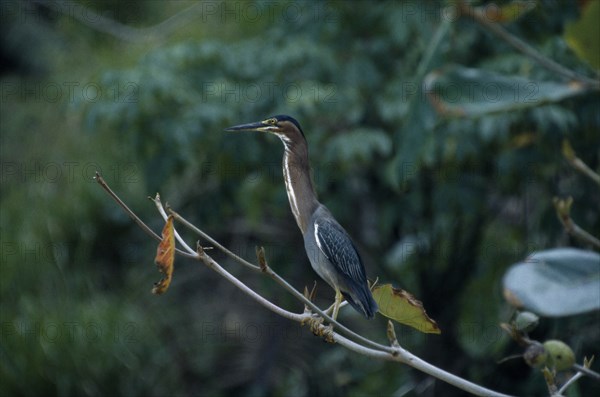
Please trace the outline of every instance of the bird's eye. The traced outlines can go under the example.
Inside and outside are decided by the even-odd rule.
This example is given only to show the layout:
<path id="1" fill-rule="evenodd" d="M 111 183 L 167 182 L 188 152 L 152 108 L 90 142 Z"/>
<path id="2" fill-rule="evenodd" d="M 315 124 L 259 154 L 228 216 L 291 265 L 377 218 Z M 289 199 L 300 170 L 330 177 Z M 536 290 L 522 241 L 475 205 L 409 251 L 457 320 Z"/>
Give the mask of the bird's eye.
<path id="1" fill-rule="evenodd" d="M 277 123 L 277 119 L 273 118 L 272 118 L 268 120 L 268 123 L 272 125 L 275 125 Z"/>

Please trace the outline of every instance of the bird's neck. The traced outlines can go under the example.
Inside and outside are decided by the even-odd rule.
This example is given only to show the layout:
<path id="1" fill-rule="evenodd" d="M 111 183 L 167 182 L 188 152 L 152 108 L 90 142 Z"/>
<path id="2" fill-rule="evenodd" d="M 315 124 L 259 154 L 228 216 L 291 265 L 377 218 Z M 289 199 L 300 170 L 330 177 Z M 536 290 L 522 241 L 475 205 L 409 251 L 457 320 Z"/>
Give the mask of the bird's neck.
<path id="1" fill-rule="evenodd" d="M 287 193 L 293 215 L 303 235 L 307 228 L 311 217 L 313 213 L 319 205 L 311 178 L 307 145 L 303 142 L 292 144 L 283 140 L 285 151 L 283 159 L 283 172 Z"/>

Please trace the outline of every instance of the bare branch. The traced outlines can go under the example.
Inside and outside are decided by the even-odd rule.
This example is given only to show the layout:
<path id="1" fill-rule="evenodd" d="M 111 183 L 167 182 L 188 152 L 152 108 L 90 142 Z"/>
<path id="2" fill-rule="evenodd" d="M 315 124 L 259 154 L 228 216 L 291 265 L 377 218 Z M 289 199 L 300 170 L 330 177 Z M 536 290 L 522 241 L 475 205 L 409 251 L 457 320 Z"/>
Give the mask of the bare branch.
<path id="1" fill-rule="evenodd" d="M 332 319 L 302 294 L 297 291 L 267 265 L 266 260 L 260 266 L 255 266 L 234 254 L 169 208 L 166 209 L 176 219 L 192 230 L 204 237 L 214 245 L 238 262 L 255 271 L 266 273 L 291 293 L 322 317 L 317 316 L 308 311 L 301 314 L 291 312 L 276 305 L 253 290 L 218 264 L 214 259 L 205 253 L 200 244 L 194 254 L 182 251 L 177 251 L 182 255 L 200 261 L 238 288 L 247 295 L 269 310 L 283 317 L 302 324 L 309 323 L 313 332 L 327 340 L 336 343 L 358 353 L 368 357 L 403 363 L 477 396 L 496 397 L 510 397 L 510 396 L 490 390 L 447 372 L 421 359 L 401 347 L 397 343 L 390 347 L 372 341 L 358 334 Z M 104 189 L 132 218 L 140 227 L 154 238 L 160 240 L 120 199 L 108 186 L 98 173 L 95 178 Z M 158 197 L 155 202 L 162 216 L 167 215 Z M 333 326 L 359 341 L 354 341 L 334 331 Z M 323 318 L 327 319 L 330 325 L 323 325 Z M 180 240 L 183 246 L 188 250 L 189 246 Z"/>
<path id="2" fill-rule="evenodd" d="M 230 251 L 204 232 L 172 210 L 168 212 L 175 217 L 173 218 L 204 238 L 217 248 L 222 251 L 231 258 L 254 271 L 265 273 L 295 297 L 315 312 L 327 320 L 330 324 L 335 325 L 335 327 L 354 339 L 366 344 L 374 348 L 392 353 L 392 349 L 388 346 L 382 345 L 366 338 L 356 333 L 332 318 L 292 286 L 284 279 L 275 272 L 267 265 L 264 270 L 257 266 L 252 264 Z"/>
<path id="3" fill-rule="evenodd" d="M 600 374 L 596 372 L 585 366 L 580 365 L 578 364 L 574 364 L 573 367 L 575 369 L 581 373 L 590 377 L 597 381 L 600 381 Z"/>
<path id="4" fill-rule="evenodd" d="M 144 232 L 154 239 L 160 242 L 163 239 L 158 235 L 148 226 L 132 211 L 128 207 L 112 190 L 105 181 L 102 177 L 98 171 L 96 171 L 94 178 L 96 181 L 111 197 L 130 217 Z M 192 254 L 176 249 L 177 253 L 186 257 L 191 258 L 195 257 Z"/>
<path id="5" fill-rule="evenodd" d="M 192 5 L 161 22 L 153 26 L 141 28 L 137 28 L 123 24 L 113 19 L 108 18 L 81 4 L 75 2 L 59 1 L 47 1 L 35 0 L 34 2 L 39 5 L 67 15 L 77 20 L 87 26 L 93 29 L 110 35 L 124 41 L 133 42 L 149 42 L 155 40 L 163 40 L 202 14 L 204 5 L 200 3 Z"/>
<path id="6" fill-rule="evenodd" d="M 228 272 L 202 250 L 198 254 L 197 259 L 203 262 L 208 267 L 223 277 L 252 298 L 269 310 L 283 317 L 294 321 L 301 322 L 305 321 L 307 317 L 306 315 L 293 313 L 282 308 L 274 304 L 254 291 Z"/>
<path id="7" fill-rule="evenodd" d="M 568 387 L 573 384 L 580 378 L 584 376 L 585 375 L 581 372 L 578 372 L 573 376 L 558 390 L 557 394 L 559 395 L 563 395 Z"/>
<path id="8" fill-rule="evenodd" d="M 165 221 L 167 220 L 168 216 L 162 205 L 160 198 L 160 194 L 159 196 L 158 192 L 153 200 L 151 197 L 149 197 L 155 204 L 159 212 Z M 175 228 L 173 228 L 174 232 L 174 234 L 177 240 L 184 248 L 187 251 L 192 255 L 195 255 L 197 252 L 191 249 L 188 244 L 184 241 Z"/>

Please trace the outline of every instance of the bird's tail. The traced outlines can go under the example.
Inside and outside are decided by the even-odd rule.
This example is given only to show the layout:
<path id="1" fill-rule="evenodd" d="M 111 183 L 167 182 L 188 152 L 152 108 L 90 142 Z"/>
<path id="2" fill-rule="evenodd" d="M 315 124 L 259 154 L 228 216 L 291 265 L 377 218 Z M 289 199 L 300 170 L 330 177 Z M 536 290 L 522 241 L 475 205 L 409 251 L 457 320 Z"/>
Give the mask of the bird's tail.
<path id="1" fill-rule="evenodd" d="M 366 285 L 362 288 L 359 288 L 352 296 L 345 292 L 341 292 L 344 297 L 352 307 L 369 319 L 373 318 L 378 310 L 378 306 L 373 297 L 371 292 Z"/>

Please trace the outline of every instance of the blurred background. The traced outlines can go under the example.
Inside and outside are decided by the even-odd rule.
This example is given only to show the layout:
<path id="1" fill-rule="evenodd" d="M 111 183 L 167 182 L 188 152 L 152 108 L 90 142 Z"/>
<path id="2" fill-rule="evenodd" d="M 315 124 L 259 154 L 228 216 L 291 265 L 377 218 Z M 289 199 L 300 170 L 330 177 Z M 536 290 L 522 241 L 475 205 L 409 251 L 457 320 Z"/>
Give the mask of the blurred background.
<path id="1" fill-rule="evenodd" d="M 310 268 L 287 199 L 281 173 L 282 144 L 273 135 L 224 133 L 225 127 L 284 113 L 297 118 L 308 138 L 315 183 L 321 200 L 353 237 L 363 257 L 369 278 L 392 283 L 413 293 L 442 328 L 442 335 L 425 335 L 405 327 L 396 327 L 400 344 L 435 365 L 487 387 L 519 395 L 546 395 L 543 377 L 520 359 L 497 361 L 523 351 L 498 328 L 514 314 L 502 295 L 502 276 L 509 267 L 535 251 L 564 246 L 588 248 L 565 233 L 552 205 L 553 196 L 573 196 L 572 216 L 587 231 L 600 231 L 599 188 L 567 164 L 560 147 L 567 138 L 581 159 L 597 172 L 600 159 L 600 95 L 545 69 L 464 16 L 453 1 L 334 2 L 238 1 L 1 2 L 1 299 L 0 395 L 129 395 L 315 396 L 324 395 L 457 396 L 465 394 L 406 366 L 372 360 L 319 340 L 307 329 L 271 314 L 199 263 L 177 258 L 172 286 L 162 297 L 149 292 L 160 276 L 153 262 L 157 245 L 138 228 L 92 179 L 97 169 L 120 197 L 158 233 L 164 223 L 147 197 L 157 193 L 178 212 L 244 258 L 255 261 L 254 246 L 264 246 L 269 264 L 299 290 L 318 282 L 317 303 L 324 307 L 333 301 L 333 293 Z M 580 18 L 587 1 L 473 2 L 493 20 L 550 58 L 583 75 L 594 76 L 596 68 L 569 45 L 564 32 Z M 600 313 L 596 312 L 564 318 L 543 318 L 532 337 L 563 339 L 571 345 L 578 359 L 600 353 Z M 267 298 L 293 311 L 304 307 L 273 283 L 212 251 L 216 260 Z M 339 317 L 353 329 L 386 344 L 385 318 L 369 321 L 345 309 Z M 599 393 L 598 384 L 584 378 L 568 390 L 572 397 Z M 191 245 L 198 238 L 180 229 Z"/>

